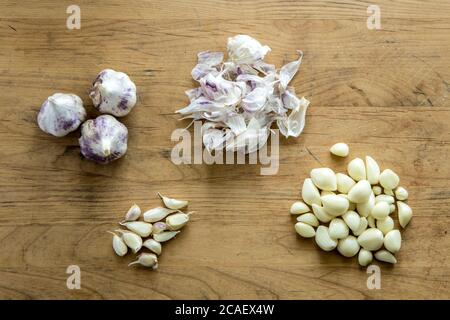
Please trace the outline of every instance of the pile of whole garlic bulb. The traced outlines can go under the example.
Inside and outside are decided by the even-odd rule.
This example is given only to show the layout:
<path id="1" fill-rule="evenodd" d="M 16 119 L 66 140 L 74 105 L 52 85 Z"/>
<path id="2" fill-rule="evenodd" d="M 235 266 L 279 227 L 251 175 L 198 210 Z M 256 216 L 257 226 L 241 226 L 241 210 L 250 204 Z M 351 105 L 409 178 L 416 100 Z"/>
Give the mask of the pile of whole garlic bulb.
<path id="1" fill-rule="evenodd" d="M 291 214 L 299 215 L 294 228 L 300 236 L 307 238 L 314 238 L 318 246 L 325 251 L 333 251 L 336 247 L 340 254 L 346 257 L 352 257 L 358 254 L 358 261 L 361 266 L 366 266 L 370 264 L 374 257 L 380 261 L 395 264 L 397 260 L 394 255 L 400 250 L 402 240 L 400 231 L 394 228 L 395 223 L 390 215 L 397 209 L 399 225 L 404 229 L 412 218 L 412 209 L 404 202 L 408 197 L 408 193 L 405 188 L 399 186 L 400 179 L 394 171 L 387 169 L 381 172 L 378 164 L 372 157 L 366 156 L 364 162 L 361 158 L 356 158 L 349 162 L 347 167 L 348 175 L 343 173 L 335 173 L 331 168 L 318 168 L 311 170 L 310 177 L 304 180 L 301 193 L 303 200 L 294 203 L 290 210 Z M 342 143 L 333 146 L 330 150 L 333 154 L 344 157 L 348 155 L 348 146 Z"/>
<path id="2" fill-rule="evenodd" d="M 145 267 L 149 267 L 156 270 L 158 266 L 158 257 L 162 252 L 162 247 L 161 243 L 173 239 L 188 222 L 192 213 L 185 213 L 180 210 L 188 206 L 188 201 L 169 198 L 158 194 L 166 207 L 157 207 L 149 210 L 141 214 L 141 210 L 138 205 L 134 204 L 127 212 L 123 221 L 118 224 L 126 228 L 126 230 L 122 229 L 115 230 L 116 233 L 109 231 L 113 236 L 112 245 L 115 252 L 118 256 L 125 256 L 129 249 L 135 254 L 143 248 L 150 249 L 151 253 L 145 252 L 140 254 L 135 261 L 128 265 L 140 264 Z M 142 214 L 143 221 L 138 221 Z M 144 242 L 143 238 L 147 238 Z"/>
<path id="3" fill-rule="evenodd" d="M 102 115 L 93 120 L 86 120 L 87 114 L 80 97 L 74 94 L 57 93 L 51 96 L 43 103 L 37 118 L 39 127 L 45 132 L 60 138 L 76 130 L 82 124 L 81 136 L 79 140 L 81 152 L 85 158 L 102 164 L 106 164 L 123 156 L 127 150 L 128 131 L 126 127 L 112 116 L 121 117 L 127 115 L 132 109 L 136 103 L 136 86 L 125 73 L 115 71 L 111 69 L 105 69 L 99 73 L 92 85 L 90 96 L 96 109 L 107 115 Z"/>

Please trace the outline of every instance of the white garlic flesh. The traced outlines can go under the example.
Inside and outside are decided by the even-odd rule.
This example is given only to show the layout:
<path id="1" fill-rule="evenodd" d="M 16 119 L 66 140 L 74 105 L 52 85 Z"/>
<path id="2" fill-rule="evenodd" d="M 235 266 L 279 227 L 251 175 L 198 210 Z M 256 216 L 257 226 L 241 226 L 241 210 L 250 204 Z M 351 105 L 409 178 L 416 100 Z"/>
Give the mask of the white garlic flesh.
<path id="1" fill-rule="evenodd" d="M 374 251 L 380 249 L 383 244 L 384 237 L 382 232 L 379 230 L 375 228 L 370 228 L 366 230 L 362 233 L 362 234 L 358 236 L 358 242 L 360 246 L 367 250 Z"/>
<path id="2" fill-rule="evenodd" d="M 338 252 L 341 254 L 346 257 L 352 257 L 356 255 L 359 251 L 360 250 L 360 246 L 358 242 L 356 237 L 350 235 L 345 238 L 340 240 L 339 241 L 337 247 Z"/>
<path id="3" fill-rule="evenodd" d="M 359 230 L 358 229 L 360 225 L 360 221 L 361 219 L 358 213 L 354 211 L 347 211 L 342 217 L 345 222 L 349 228 L 353 231 Z"/>
<path id="4" fill-rule="evenodd" d="M 336 143 L 331 147 L 329 151 L 333 154 L 340 157 L 344 157 L 348 156 L 349 152 L 349 148 L 347 144 L 343 143 Z"/>
<path id="5" fill-rule="evenodd" d="M 315 232 L 314 228 L 310 225 L 302 222 L 297 222 L 295 225 L 295 229 L 297 233 L 301 236 L 305 238 L 311 238 L 315 236 Z"/>
<path id="6" fill-rule="evenodd" d="M 324 208 L 316 204 L 313 204 L 312 207 L 314 214 L 318 220 L 324 223 L 330 222 L 333 218 L 333 216 L 329 215 L 324 209 Z"/>
<path id="7" fill-rule="evenodd" d="M 368 217 L 371 213 L 372 210 L 375 205 L 375 197 L 373 193 L 374 192 L 372 192 L 369 197 L 369 199 L 365 202 L 360 203 L 356 204 L 356 208 L 359 214 L 364 217 Z"/>
<path id="8" fill-rule="evenodd" d="M 362 248 L 359 252 L 358 257 L 358 261 L 360 265 L 364 267 L 369 265 L 373 260 L 373 255 L 371 251 L 363 249 Z"/>
<path id="9" fill-rule="evenodd" d="M 397 261 L 394 255 L 390 252 L 386 250 L 380 250 L 375 253 L 375 258 L 380 261 L 389 263 L 393 264 L 397 263 Z"/>
<path id="10" fill-rule="evenodd" d="M 327 168 L 317 168 L 311 170 L 310 175 L 313 182 L 316 186 L 318 188 L 325 191 L 333 191 L 337 190 L 337 185 L 336 174 L 331 169 Z"/>
<path id="11" fill-rule="evenodd" d="M 81 99 L 77 95 L 73 94 L 55 93 L 46 100 L 42 105 L 37 118 L 38 125 L 42 131 L 57 137 L 62 137 L 75 130 L 86 120 L 87 115 Z"/>
<path id="12" fill-rule="evenodd" d="M 320 194 L 317 188 L 314 184 L 312 180 L 308 178 L 304 180 L 304 181 L 302 189 L 302 197 L 305 203 L 311 205 L 315 204 L 320 206 L 321 205 L 321 201 Z"/>
<path id="13" fill-rule="evenodd" d="M 357 203 L 355 204 L 367 202 L 369 199 L 372 193 L 372 189 L 370 183 L 366 180 L 361 180 L 355 184 L 350 190 L 348 194 L 348 199 L 352 202 Z"/>
<path id="14" fill-rule="evenodd" d="M 402 237 L 401 239 L 401 234 L 399 230 L 391 230 L 385 235 L 384 242 L 384 247 L 389 251 L 392 253 L 395 253 L 399 251 L 401 247 Z"/>
<path id="15" fill-rule="evenodd" d="M 406 203 L 399 201 L 397 201 L 398 214 L 399 224 L 404 228 L 407 226 L 410 221 L 412 217 L 412 210 Z"/>
<path id="16" fill-rule="evenodd" d="M 365 165 L 363 160 L 359 158 L 354 158 L 348 165 L 347 170 L 351 178 L 352 178 L 356 181 L 360 181 L 361 180 L 366 179 L 366 170 Z"/>
<path id="17" fill-rule="evenodd" d="M 324 210 L 330 215 L 335 216 L 333 217 L 339 216 L 343 214 L 348 211 L 349 206 L 349 202 L 347 198 L 345 197 L 340 196 L 336 195 L 326 195 L 322 197 L 321 198 L 321 202 L 322 200 Z"/>
<path id="18" fill-rule="evenodd" d="M 408 196 L 408 193 L 406 189 L 400 186 L 395 191 L 395 196 L 397 199 L 398 200 L 402 201 L 407 200 Z"/>
<path id="19" fill-rule="evenodd" d="M 336 240 L 331 238 L 329 234 L 329 229 L 325 226 L 322 225 L 317 228 L 315 236 L 315 240 L 317 244 L 322 250 L 327 251 L 332 251 L 337 246 L 337 242 Z"/>
<path id="20" fill-rule="evenodd" d="M 380 184 L 383 188 L 392 190 L 396 188 L 398 185 L 400 180 L 397 174 L 393 171 L 389 169 L 386 169 L 381 173 L 379 178 Z"/>
<path id="21" fill-rule="evenodd" d="M 369 183 L 373 185 L 378 184 L 379 181 L 380 171 L 379 165 L 377 163 L 372 157 L 368 156 L 367 155 L 365 159 L 367 179 Z"/>
<path id="22" fill-rule="evenodd" d="M 306 213 L 297 217 L 297 220 L 298 222 L 302 222 L 314 227 L 318 227 L 319 223 L 318 219 L 317 218 L 314 214 L 310 213 Z"/>
<path id="23" fill-rule="evenodd" d="M 384 219 L 376 221 L 376 227 L 385 235 L 394 228 L 394 220 L 390 217 L 389 216 Z"/>
<path id="24" fill-rule="evenodd" d="M 345 174 L 339 173 L 336 174 L 337 186 L 337 190 L 342 193 L 345 194 L 347 194 L 350 190 L 356 183 L 352 178 Z"/>
<path id="25" fill-rule="evenodd" d="M 390 207 L 388 203 L 386 202 L 377 202 L 373 208 L 372 207 L 371 215 L 373 218 L 381 220 L 386 218 L 389 215 L 390 211 Z"/>
<path id="26" fill-rule="evenodd" d="M 296 201 L 298 202 L 293 203 L 290 209 L 290 213 L 293 214 L 301 214 L 306 213 L 310 211 L 309 207 L 304 203 L 300 201 Z"/>
<path id="27" fill-rule="evenodd" d="M 161 232 L 166 230 L 167 228 L 167 226 L 165 222 L 157 222 L 153 224 L 153 229 L 152 233 L 155 234 L 161 233 Z"/>
<path id="28" fill-rule="evenodd" d="M 329 234 L 331 238 L 336 239 L 342 239 L 346 238 L 349 234 L 349 228 L 346 223 L 342 219 L 338 218 L 335 218 L 330 222 L 329 227 Z"/>

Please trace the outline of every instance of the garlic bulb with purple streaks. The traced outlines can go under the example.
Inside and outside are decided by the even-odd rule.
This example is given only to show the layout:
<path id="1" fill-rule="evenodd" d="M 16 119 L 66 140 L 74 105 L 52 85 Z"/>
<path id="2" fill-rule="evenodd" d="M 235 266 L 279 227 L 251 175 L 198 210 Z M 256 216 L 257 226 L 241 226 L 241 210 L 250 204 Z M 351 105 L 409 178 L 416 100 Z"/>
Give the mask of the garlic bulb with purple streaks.
<path id="1" fill-rule="evenodd" d="M 79 142 L 82 155 L 88 159 L 101 164 L 106 164 L 123 156 L 127 150 L 128 131 L 126 127 L 112 116 L 108 115 L 102 115 L 93 120 L 86 121 L 82 126 L 81 136 Z"/>

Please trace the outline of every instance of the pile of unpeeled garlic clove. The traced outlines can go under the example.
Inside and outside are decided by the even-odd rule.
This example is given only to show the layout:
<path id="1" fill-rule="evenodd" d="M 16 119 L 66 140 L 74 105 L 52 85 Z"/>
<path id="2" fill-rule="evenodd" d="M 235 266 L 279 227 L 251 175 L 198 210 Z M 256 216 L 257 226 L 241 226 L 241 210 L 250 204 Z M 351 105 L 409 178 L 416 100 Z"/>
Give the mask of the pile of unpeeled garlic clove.
<path id="1" fill-rule="evenodd" d="M 115 253 L 119 256 L 124 256 L 128 253 L 129 249 L 135 254 L 145 247 L 151 252 L 143 252 L 137 256 L 137 260 L 129 264 L 129 266 L 137 264 L 154 269 L 158 268 L 158 257 L 162 252 L 162 247 L 161 243 L 173 239 L 189 221 L 192 212 L 185 213 L 180 210 L 188 206 L 188 201 L 174 199 L 158 194 L 164 204 L 164 207 L 157 207 L 142 213 L 140 207 L 135 204 L 128 210 L 123 221 L 119 224 L 127 229 L 118 229 L 113 232 L 107 231 L 113 235 L 112 245 Z M 142 215 L 144 221 L 138 221 Z"/>
<path id="2" fill-rule="evenodd" d="M 356 158 L 349 162 L 347 168 L 348 174 L 336 173 L 331 168 L 318 168 L 311 170 L 310 177 L 304 180 L 301 194 L 303 201 L 297 201 L 291 207 L 290 212 L 294 215 L 298 215 L 295 229 L 300 236 L 307 238 L 314 238 L 318 246 L 325 251 L 333 251 L 336 247 L 340 254 L 346 257 L 352 257 L 358 255 L 358 261 L 361 266 L 367 266 L 373 261 L 373 257 L 380 261 L 395 264 L 397 260 L 395 254 L 400 250 L 402 240 L 400 231 L 395 228 L 395 223 L 391 215 L 397 210 L 399 225 L 405 229 L 412 217 L 412 210 L 405 201 L 409 198 L 407 190 L 399 185 L 401 179 L 394 171 L 387 169 L 381 172 L 378 164 L 372 157 L 366 156 L 364 162 L 361 158 Z M 338 148 L 330 148 L 331 153 L 345 157 L 348 153 L 348 148 L 341 143 Z M 339 155 L 335 153 L 336 149 L 343 150 Z"/>

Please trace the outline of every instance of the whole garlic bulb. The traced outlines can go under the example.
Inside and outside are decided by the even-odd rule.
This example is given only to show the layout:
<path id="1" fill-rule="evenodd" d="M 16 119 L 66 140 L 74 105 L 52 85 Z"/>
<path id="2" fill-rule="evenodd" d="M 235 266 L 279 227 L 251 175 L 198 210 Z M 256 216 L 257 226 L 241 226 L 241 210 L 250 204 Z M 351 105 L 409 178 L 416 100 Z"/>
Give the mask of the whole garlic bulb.
<path id="1" fill-rule="evenodd" d="M 99 73 L 93 84 L 90 94 L 92 100 L 95 108 L 96 108 L 102 113 L 107 113 L 119 117 L 127 115 L 136 104 L 136 87 L 127 74 L 121 72 L 117 72 L 111 69 L 105 69 Z"/>
<path id="2" fill-rule="evenodd" d="M 82 126 L 81 135 L 79 142 L 82 155 L 88 159 L 101 164 L 106 164 L 123 156 L 127 150 L 128 131 L 126 127 L 112 116 L 110 115 L 102 115 L 93 120 L 87 120 Z"/>
<path id="3" fill-rule="evenodd" d="M 87 116 L 86 111 L 83 106 L 82 100 L 77 95 L 73 94 L 55 93 L 46 100 L 42 105 L 39 113 L 37 119 L 38 124 L 41 130 L 57 137 L 62 137 L 75 130 L 79 127 L 82 122 L 84 122 Z"/>

